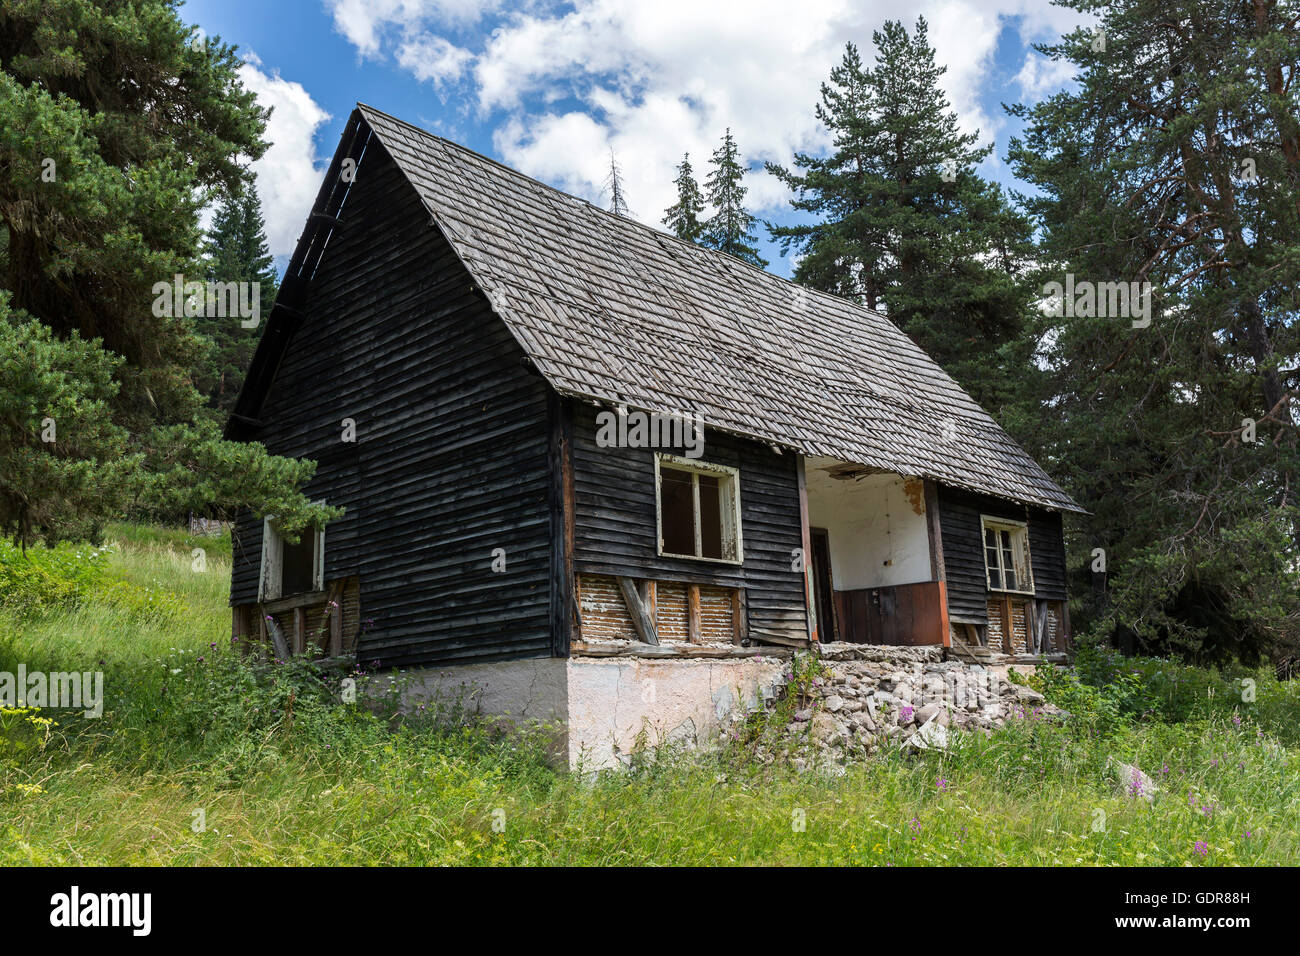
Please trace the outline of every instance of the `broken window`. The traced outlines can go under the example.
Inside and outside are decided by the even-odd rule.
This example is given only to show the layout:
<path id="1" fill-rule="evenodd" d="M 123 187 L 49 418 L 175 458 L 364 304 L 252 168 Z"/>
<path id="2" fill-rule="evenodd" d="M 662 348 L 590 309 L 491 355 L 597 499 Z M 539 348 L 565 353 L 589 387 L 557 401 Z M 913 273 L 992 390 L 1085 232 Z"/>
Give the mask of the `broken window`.
<path id="1" fill-rule="evenodd" d="M 659 454 L 656 459 L 658 493 L 659 553 L 666 555 L 740 563 L 743 552 L 741 541 L 738 480 L 737 469 Z"/>
<path id="2" fill-rule="evenodd" d="M 286 540 L 274 518 L 267 518 L 264 522 L 261 572 L 258 601 L 272 600 L 291 595 L 324 590 L 324 528 L 308 528 L 301 531 L 299 541 L 294 544 Z"/>
<path id="3" fill-rule="evenodd" d="M 984 539 L 984 548 L 988 586 L 990 590 L 1032 594 L 1034 590 L 1030 565 L 1027 527 L 1025 523 L 985 516 L 981 516 Z"/>

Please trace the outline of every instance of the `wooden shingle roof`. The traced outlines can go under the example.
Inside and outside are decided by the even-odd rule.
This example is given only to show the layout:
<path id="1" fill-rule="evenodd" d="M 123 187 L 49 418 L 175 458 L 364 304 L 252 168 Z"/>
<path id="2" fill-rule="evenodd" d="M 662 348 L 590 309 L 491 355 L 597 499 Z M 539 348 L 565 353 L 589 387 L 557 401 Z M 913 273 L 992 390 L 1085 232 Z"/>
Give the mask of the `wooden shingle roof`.
<path id="1" fill-rule="evenodd" d="M 884 316 L 844 299 L 805 288 L 721 253 L 701 248 L 547 186 L 480 155 L 363 105 L 358 113 L 412 183 L 439 228 L 541 374 L 562 394 L 649 411 L 698 413 L 709 426 L 796 450 L 1055 509 L 1081 509 L 954 381 Z"/>

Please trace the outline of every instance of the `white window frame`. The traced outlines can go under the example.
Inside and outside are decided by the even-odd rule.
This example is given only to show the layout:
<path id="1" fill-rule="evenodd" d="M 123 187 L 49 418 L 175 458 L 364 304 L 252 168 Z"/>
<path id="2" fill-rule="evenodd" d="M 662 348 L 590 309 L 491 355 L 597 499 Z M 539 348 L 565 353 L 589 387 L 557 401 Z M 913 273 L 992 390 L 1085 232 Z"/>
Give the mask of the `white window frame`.
<path id="1" fill-rule="evenodd" d="M 274 516 L 264 518 L 258 599 L 259 603 L 283 598 L 282 583 L 284 541 Z M 312 592 L 324 591 L 325 528 L 315 528 L 314 565 L 312 579 Z M 303 535 L 314 533 L 312 528 L 302 530 Z M 324 504 L 324 500 L 311 502 L 313 504 Z"/>
<path id="2" fill-rule="evenodd" d="M 986 585 L 989 592 L 1026 595 L 1035 595 L 1027 522 L 990 515 L 980 514 L 981 526 L 980 545 L 986 572 Z M 988 560 L 987 533 L 990 529 L 996 532 L 1007 531 L 1011 533 L 1013 556 L 1014 562 L 1016 550 L 1023 553 L 1023 567 L 1014 567 L 1018 585 L 1027 584 L 1028 588 L 1020 587 L 1015 589 L 993 586 Z M 1003 559 L 1000 537 L 997 550 L 1001 582 L 1006 585 L 1006 569 L 1002 564 Z"/>
<path id="3" fill-rule="evenodd" d="M 737 565 L 743 564 L 743 536 L 741 523 L 740 472 L 737 468 L 657 452 L 654 461 L 657 553 L 661 556 L 714 563 Z M 662 518 L 661 465 L 692 474 L 693 508 L 693 521 L 696 555 L 670 553 L 664 549 Z M 699 474 L 720 478 L 723 558 L 702 557 L 702 530 L 700 516 Z"/>

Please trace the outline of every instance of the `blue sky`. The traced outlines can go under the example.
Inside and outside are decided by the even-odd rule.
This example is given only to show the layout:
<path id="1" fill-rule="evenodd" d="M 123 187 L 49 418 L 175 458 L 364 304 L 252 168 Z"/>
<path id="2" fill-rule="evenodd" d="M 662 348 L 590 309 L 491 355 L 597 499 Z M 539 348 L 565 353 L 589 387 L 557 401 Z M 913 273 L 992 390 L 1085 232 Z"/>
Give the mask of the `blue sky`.
<path id="1" fill-rule="evenodd" d="M 963 124 L 997 146 L 982 172 L 993 180 L 1015 185 L 1002 160 L 1015 127 L 1000 107 L 1002 102 L 1035 101 L 1069 79 L 1030 47 L 1086 22 L 1082 15 L 1036 0 L 918 0 L 905 8 L 885 0 L 641 0 L 523 0 L 189 0 L 181 15 L 206 33 L 236 44 L 245 58 L 244 81 L 274 113 L 267 135 L 275 144 L 255 167 L 273 252 L 282 261 L 289 254 L 353 104 L 362 101 L 480 151 L 541 180 L 601 204 L 611 147 L 619 159 L 633 216 L 657 226 L 671 195 L 673 167 L 688 150 L 701 180 L 708 156 L 729 125 L 754 172 L 748 177 L 750 212 L 776 222 L 791 221 L 786 190 L 760 169 L 763 159 L 787 164 L 796 149 L 818 152 L 826 141 L 812 114 L 820 84 L 851 39 L 869 57 L 872 32 L 888 18 L 926 16 L 939 61 L 949 67 L 945 88 Z M 791 263 L 765 242 L 771 270 L 788 276 Z"/>

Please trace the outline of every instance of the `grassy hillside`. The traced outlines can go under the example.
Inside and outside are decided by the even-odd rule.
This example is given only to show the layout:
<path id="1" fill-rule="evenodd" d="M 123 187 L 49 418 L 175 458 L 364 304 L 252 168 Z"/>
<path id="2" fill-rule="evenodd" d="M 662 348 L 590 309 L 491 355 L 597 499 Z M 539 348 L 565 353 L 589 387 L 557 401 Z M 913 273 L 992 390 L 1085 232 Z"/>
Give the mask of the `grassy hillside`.
<path id="1" fill-rule="evenodd" d="M 440 730 L 417 721 L 403 725 L 336 703 L 306 664 L 256 669 L 228 650 L 229 545 L 156 529 L 122 526 L 111 528 L 107 547 L 19 551 L 0 544 L 0 669 L 100 669 L 106 678 L 104 717 L 25 709 L 0 714 L 0 864 L 494 864 L 715 864 L 719 863 L 1231 865 L 1300 863 L 1300 687 L 1278 684 L 1268 672 L 1220 674 L 1154 661 L 1125 662 L 1102 654 L 1085 655 L 1079 670 L 1085 681 L 1048 672 L 1037 685 L 1078 719 L 1063 727 L 1027 719 L 990 738 L 962 735 L 949 754 L 891 755 L 832 777 L 758 763 L 742 745 L 709 756 L 670 755 L 629 773 L 582 781 L 547 767 L 541 739 L 497 736 L 472 725 Z M 1140 765 L 1161 789 L 1149 803 L 1107 765 L 1111 758 Z M 1256 681 L 1254 701 L 1242 701 L 1242 676 Z M 195 570 L 193 548 L 205 548 L 206 570 Z"/>

